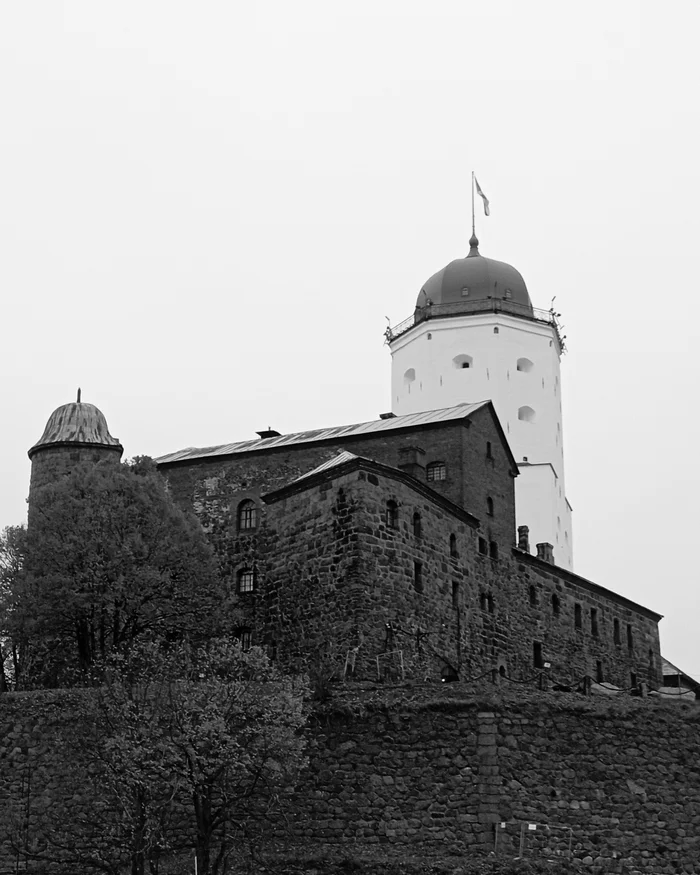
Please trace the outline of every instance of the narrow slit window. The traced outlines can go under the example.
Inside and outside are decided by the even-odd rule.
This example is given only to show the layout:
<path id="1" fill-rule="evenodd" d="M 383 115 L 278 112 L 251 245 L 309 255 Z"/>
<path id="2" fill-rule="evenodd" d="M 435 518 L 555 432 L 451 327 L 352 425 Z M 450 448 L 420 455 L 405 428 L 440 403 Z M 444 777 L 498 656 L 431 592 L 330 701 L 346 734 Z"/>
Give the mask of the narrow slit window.
<path id="1" fill-rule="evenodd" d="M 555 616 L 559 616 L 561 611 L 560 600 L 557 594 L 553 594 L 551 599 L 552 603 L 552 614 Z"/>
<path id="2" fill-rule="evenodd" d="M 538 641 L 533 641 L 533 664 L 534 668 L 539 669 L 544 668 L 544 662 L 542 652 L 542 643 Z"/>
<path id="3" fill-rule="evenodd" d="M 418 592 L 423 592 L 423 568 L 422 563 L 415 561 L 414 564 L 414 589 Z"/>
<path id="4" fill-rule="evenodd" d="M 457 558 L 458 556 L 456 534 L 452 533 L 449 539 L 449 544 L 450 556 L 453 558 Z"/>
<path id="5" fill-rule="evenodd" d="M 413 532 L 415 537 L 421 537 L 422 533 L 421 516 L 419 512 L 415 512 L 413 515 Z"/>
<path id="6" fill-rule="evenodd" d="M 598 626 L 598 612 L 596 608 L 591 608 L 590 611 L 591 635 L 594 637 L 598 637 L 599 633 Z"/>
<path id="7" fill-rule="evenodd" d="M 575 622 L 575 629 L 582 629 L 582 609 L 581 605 L 577 603 L 575 606 L 574 618 Z"/>
<path id="8" fill-rule="evenodd" d="M 613 630 L 614 644 L 619 645 L 621 644 L 620 623 L 619 619 L 615 618 L 613 624 Z"/>

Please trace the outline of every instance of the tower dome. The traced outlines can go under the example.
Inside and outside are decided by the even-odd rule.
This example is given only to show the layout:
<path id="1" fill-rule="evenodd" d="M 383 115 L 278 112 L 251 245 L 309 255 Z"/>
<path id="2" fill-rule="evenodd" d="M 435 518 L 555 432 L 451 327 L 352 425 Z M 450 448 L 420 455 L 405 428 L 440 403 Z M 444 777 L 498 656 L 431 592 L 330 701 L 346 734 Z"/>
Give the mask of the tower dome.
<path id="1" fill-rule="evenodd" d="M 63 405 L 55 410 L 49 418 L 41 438 L 28 452 L 30 460 L 39 450 L 51 447 L 69 446 L 117 449 L 122 453 L 123 449 L 119 441 L 110 434 L 104 414 L 94 405 L 80 401 L 80 390 L 77 401 Z"/>
<path id="2" fill-rule="evenodd" d="M 524 280 L 520 273 L 509 264 L 481 256 L 478 250 L 478 239 L 474 235 L 470 240 L 470 253 L 464 258 L 456 259 L 429 278 L 424 284 L 419 294 L 416 306 L 420 308 L 433 305 L 463 305 L 468 309 L 471 302 L 498 299 L 508 302 L 505 306 L 514 305 L 513 310 L 522 310 L 524 315 L 532 311 L 532 303 Z"/>

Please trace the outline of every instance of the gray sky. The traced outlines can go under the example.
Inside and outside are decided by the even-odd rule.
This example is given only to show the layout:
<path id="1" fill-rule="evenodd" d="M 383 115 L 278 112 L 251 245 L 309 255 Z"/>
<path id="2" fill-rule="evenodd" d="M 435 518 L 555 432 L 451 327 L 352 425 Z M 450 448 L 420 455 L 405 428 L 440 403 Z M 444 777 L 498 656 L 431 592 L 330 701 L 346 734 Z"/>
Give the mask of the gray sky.
<path id="1" fill-rule="evenodd" d="M 698 532 L 697 402 L 699 289 L 693 266 L 700 229 L 700 132 L 698 104 L 698 3 L 432 0 L 213 2 L 122 0 L 118 4 L 52 1 L 0 5 L 0 289 L 3 305 L 0 381 L 4 426 L 0 431 L 0 527 L 23 521 L 29 473 L 27 450 L 39 437 L 52 409 L 74 399 L 76 387 L 103 410 L 129 456 L 246 439 L 268 425 L 284 432 L 368 420 L 389 409 L 390 356 L 382 338 L 386 314 L 394 324 L 409 315 L 422 282 L 445 263 L 469 251 L 469 171 L 475 169 L 493 210 L 478 226 L 482 254 L 507 261 L 522 271 L 535 306 L 547 308 L 555 294 L 570 346 L 562 367 L 567 488 L 574 511 L 575 568 L 579 573 L 663 613 L 662 652 L 700 678 L 698 561 L 691 549 Z"/>

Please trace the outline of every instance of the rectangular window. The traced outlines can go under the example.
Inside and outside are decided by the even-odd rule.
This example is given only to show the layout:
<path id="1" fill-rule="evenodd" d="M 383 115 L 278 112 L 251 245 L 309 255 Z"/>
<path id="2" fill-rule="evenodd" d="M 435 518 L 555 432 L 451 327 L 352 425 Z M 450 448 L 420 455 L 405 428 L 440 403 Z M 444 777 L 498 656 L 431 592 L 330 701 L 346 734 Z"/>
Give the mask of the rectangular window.
<path id="1" fill-rule="evenodd" d="M 533 664 L 535 668 L 540 669 L 544 668 L 544 662 L 542 654 L 542 646 L 541 642 L 535 641 L 533 643 Z"/>
<path id="2" fill-rule="evenodd" d="M 598 683 L 603 683 L 604 678 L 602 662 L 597 660 L 596 665 L 596 679 Z"/>
<path id="3" fill-rule="evenodd" d="M 459 605 L 459 583 L 456 581 L 452 581 L 452 606 L 456 609 Z"/>
<path id="4" fill-rule="evenodd" d="M 634 645 L 633 634 L 633 628 L 631 624 L 627 624 L 627 646 L 630 651 L 633 650 Z"/>
<path id="5" fill-rule="evenodd" d="M 478 550 L 480 554 L 484 555 L 488 555 L 488 545 L 486 539 L 482 537 L 479 537 L 478 544 Z"/>
<path id="6" fill-rule="evenodd" d="M 428 464 L 426 470 L 426 477 L 428 482 L 441 481 L 446 479 L 446 466 L 444 462 L 433 462 Z"/>
<path id="7" fill-rule="evenodd" d="M 613 629 L 614 641 L 614 645 L 621 645 L 620 624 L 619 619 L 614 619 Z"/>
<path id="8" fill-rule="evenodd" d="M 417 592 L 423 592 L 423 586 L 422 563 L 415 561 L 414 564 L 414 587 Z"/>
<path id="9" fill-rule="evenodd" d="M 591 607 L 590 611 L 591 631 L 591 635 L 594 637 L 598 637 L 598 618 L 597 609 Z"/>
<path id="10" fill-rule="evenodd" d="M 252 630 L 248 627 L 239 627 L 235 632 L 235 636 L 240 642 L 242 650 L 249 650 L 252 645 Z"/>
<path id="11" fill-rule="evenodd" d="M 238 593 L 252 593 L 255 589 L 255 571 L 248 569 L 240 571 L 238 578 Z"/>
<path id="12" fill-rule="evenodd" d="M 575 629 L 582 629 L 582 610 L 581 605 L 577 603 L 575 606 Z"/>
<path id="13" fill-rule="evenodd" d="M 498 547 L 497 542 L 491 541 L 489 547 L 489 554 L 492 559 L 498 560 L 499 557 L 498 552 Z"/>

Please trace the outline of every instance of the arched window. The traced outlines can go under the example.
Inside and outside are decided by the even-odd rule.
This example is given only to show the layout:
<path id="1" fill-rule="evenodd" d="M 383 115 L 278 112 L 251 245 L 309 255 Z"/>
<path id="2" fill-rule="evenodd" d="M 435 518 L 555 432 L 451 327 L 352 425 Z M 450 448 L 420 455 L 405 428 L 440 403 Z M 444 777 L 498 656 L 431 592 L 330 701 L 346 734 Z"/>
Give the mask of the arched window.
<path id="1" fill-rule="evenodd" d="M 536 418 L 536 414 L 534 409 L 528 406 L 523 406 L 518 409 L 518 419 L 525 422 L 534 423 Z"/>
<path id="2" fill-rule="evenodd" d="M 410 368 L 405 371 L 403 378 L 404 385 L 410 389 L 411 384 L 415 381 L 416 377 L 415 368 Z"/>
<path id="3" fill-rule="evenodd" d="M 428 482 L 446 480 L 446 466 L 444 462 L 440 461 L 430 462 L 426 467 L 426 478 Z"/>
<path id="4" fill-rule="evenodd" d="M 487 505 L 487 513 L 490 517 L 494 515 L 494 503 L 493 499 L 489 496 L 486 501 Z"/>
<path id="5" fill-rule="evenodd" d="M 421 529 L 421 517 L 420 513 L 416 511 L 413 515 L 413 533 L 415 537 L 421 537 L 422 532 Z"/>
<path id="6" fill-rule="evenodd" d="M 453 364 L 454 368 L 459 369 L 468 369 L 473 367 L 473 357 L 467 354 L 461 354 L 453 358 Z"/>
<path id="7" fill-rule="evenodd" d="M 522 357 L 517 360 L 516 367 L 517 371 L 528 373 L 531 372 L 534 366 L 533 362 L 529 358 Z"/>
<path id="8" fill-rule="evenodd" d="M 237 523 L 239 531 L 251 530 L 257 528 L 257 508 L 255 504 L 252 500 L 247 499 L 239 503 L 237 515 Z"/>
<path id="9" fill-rule="evenodd" d="M 456 534 L 452 533 L 449 538 L 449 543 L 450 555 L 453 559 L 458 557 Z"/>
<path id="10" fill-rule="evenodd" d="M 388 500 L 386 507 L 386 525 L 391 528 L 398 528 L 398 506 L 395 500 Z"/>
<path id="11" fill-rule="evenodd" d="M 254 569 L 246 567 L 239 570 L 237 574 L 237 592 L 240 594 L 245 594 L 255 592 L 256 579 Z"/>
<path id="12" fill-rule="evenodd" d="M 551 600 L 552 606 L 552 612 L 554 616 L 559 616 L 561 609 L 560 604 L 560 600 L 557 594 L 552 594 Z"/>

